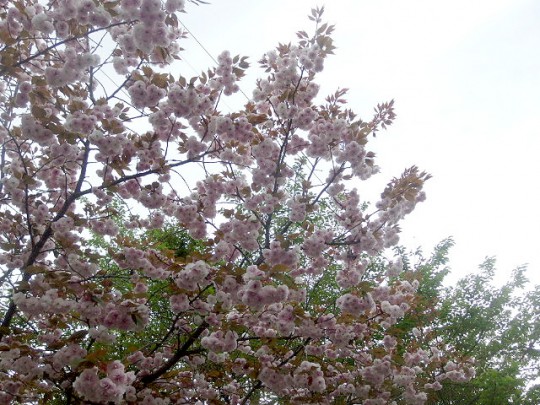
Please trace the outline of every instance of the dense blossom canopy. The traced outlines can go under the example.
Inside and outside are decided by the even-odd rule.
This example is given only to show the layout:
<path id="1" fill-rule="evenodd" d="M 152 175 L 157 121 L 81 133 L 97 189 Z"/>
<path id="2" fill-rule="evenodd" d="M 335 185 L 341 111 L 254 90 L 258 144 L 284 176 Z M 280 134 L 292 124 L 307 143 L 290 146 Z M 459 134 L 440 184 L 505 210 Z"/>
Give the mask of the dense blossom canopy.
<path id="1" fill-rule="evenodd" d="M 344 105 L 345 90 L 339 90 L 321 105 L 314 104 L 320 88 L 314 80 L 332 51 L 331 26 L 322 23 L 320 8 L 312 11 L 316 34 L 299 33 L 297 45 L 283 45 L 265 54 L 260 64 L 266 71 L 243 110 L 228 114 L 220 112 L 220 99 L 239 91 L 238 82 L 247 67 L 247 60 L 222 52 L 215 67 L 191 80 L 181 75 L 180 42 L 184 35 L 177 18 L 186 5 L 183 0 L 5 0 L 0 2 L 0 140 L 1 144 L 0 221 L 1 256 L 0 403 L 139 403 L 143 404 L 194 403 L 399 403 L 422 404 L 444 379 L 466 381 L 473 371 L 419 322 L 413 328 L 402 322 L 418 308 L 418 281 L 400 274 L 400 262 L 385 264 L 383 271 L 373 272 L 372 259 L 398 242 L 398 222 L 425 198 L 421 188 L 428 176 L 413 167 L 391 181 L 371 210 L 354 187 L 377 172 L 373 153 L 368 150 L 368 137 L 394 120 L 393 102 L 379 104 L 371 121 L 360 120 Z M 156 242 L 150 235 L 172 223 L 189 234 L 182 237 L 196 244 L 180 253 L 178 246 Z M 173 74 L 164 69 L 174 61 Z"/>

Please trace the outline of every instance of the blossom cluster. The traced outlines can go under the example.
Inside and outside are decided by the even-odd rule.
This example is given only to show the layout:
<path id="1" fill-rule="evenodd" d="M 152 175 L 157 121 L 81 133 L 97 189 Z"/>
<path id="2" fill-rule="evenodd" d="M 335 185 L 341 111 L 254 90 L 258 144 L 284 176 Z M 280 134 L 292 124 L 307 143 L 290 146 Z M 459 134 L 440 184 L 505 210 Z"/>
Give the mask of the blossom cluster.
<path id="1" fill-rule="evenodd" d="M 72 48 L 67 48 L 62 56 L 65 62 L 61 67 L 47 67 L 45 71 L 45 77 L 49 85 L 53 87 L 61 87 L 75 82 L 84 78 L 86 74 L 87 69 L 99 65 L 100 59 L 98 55 L 88 53 L 84 54 L 78 54 Z"/>
<path id="2" fill-rule="evenodd" d="M 222 352 L 230 352 L 234 351 L 237 347 L 237 343 L 238 335 L 233 331 L 229 331 L 225 332 L 221 331 L 212 332 L 209 336 L 206 336 L 201 339 L 201 345 L 206 348 L 212 351 L 217 353 Z"/>
<path id="3" fill-rule="evenodd" d="M 100 378 L 97 368 L 87 368 L 78 376 L 73 384 L 73 388 L 84 398 L 88 401 L 100 403 L 122 403 L 125 394 L 126 401 L 136 399 L 134 389 L 131 385 L 135 379 L 134 372 L 125 372 L 125 368 L 123 364 L 117 360 L 107 364 L 107 370 L 106 377 Z"/>

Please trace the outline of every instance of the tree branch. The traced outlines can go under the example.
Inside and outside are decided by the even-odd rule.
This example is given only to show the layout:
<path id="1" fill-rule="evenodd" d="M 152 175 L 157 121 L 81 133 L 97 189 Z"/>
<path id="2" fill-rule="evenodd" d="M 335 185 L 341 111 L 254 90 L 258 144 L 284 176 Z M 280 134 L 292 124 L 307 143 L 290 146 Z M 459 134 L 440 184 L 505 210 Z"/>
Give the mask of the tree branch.
<path id="1" fill-rule="evenodd" d="M 183 357 L 188 354 L 188 350 L 191 346 L 199 337 L 202 333 L 209 325 L 205 320 L 198 327 L 188 338 L 181 347 L 179 347 L 175 353 L 166 363 L 151 374 L 143 376 L 140 381 L 145 385 L 152 383 L 169 370 Z"/>

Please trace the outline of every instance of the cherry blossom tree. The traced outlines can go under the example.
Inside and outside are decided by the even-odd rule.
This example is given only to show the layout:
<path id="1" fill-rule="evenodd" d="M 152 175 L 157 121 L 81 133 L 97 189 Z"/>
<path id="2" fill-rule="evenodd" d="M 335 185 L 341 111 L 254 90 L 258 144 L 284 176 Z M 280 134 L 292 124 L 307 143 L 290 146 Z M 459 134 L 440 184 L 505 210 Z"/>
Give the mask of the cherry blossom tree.
<path id="1" fill-rule="evenodd" d="M 321 22 L 322 8 L 311 11 L 316 33 L 299 32 L 297 45 L 281 45 L 261 58 L 266 77 L 258 81 L 251 99 L 240 112 L 220 113 L 220 100 L 236 92 L 248 63 L 223 51 L 216 66 L 196 77 L 187 78 L 181 73 L 180 44 L 185 36 L 177 19 L 186 6 L 183 0 L 50 0 L 16 0 L 0 2 L 0 139 L 1 143 L 0 222 L 1 257 L 0 403 L 140 403 L 144 404 L 205 403 L 424 403 L 430 391 L 440 389 L 442 380 L 466 381 L 474 371 L 443 342 L 436 341 L 422 323 L 409 332 L 399 328 L 399 322 L 418 305 L 418 281 L 398 277 L 401 263 L 387 263 L 375 277 L 367 270 L 372 259 L 398 242 L 399 221 L 424 199 L 422 185 L 429 176 L 412 166 L 390 182 L 371 210 L 354 187 L 377 172 L 374 153 L 367 149 L 369 137 L 393 122 L 393 102 L 378 104 L 373 118 L 364 122 L 346 107 L 345 90 L 339 90 L 317 106 L 318 85 L 315 80 L 332 50 L 332 27 Z M 168 245 L 151 243 L 140 235 L 174 220 L 199 246 L 180 254 Z M 122 202 L 128 216 L 118 224 L 118 201 Z M 97 234 L 104 243 L 88 243 Z"/>

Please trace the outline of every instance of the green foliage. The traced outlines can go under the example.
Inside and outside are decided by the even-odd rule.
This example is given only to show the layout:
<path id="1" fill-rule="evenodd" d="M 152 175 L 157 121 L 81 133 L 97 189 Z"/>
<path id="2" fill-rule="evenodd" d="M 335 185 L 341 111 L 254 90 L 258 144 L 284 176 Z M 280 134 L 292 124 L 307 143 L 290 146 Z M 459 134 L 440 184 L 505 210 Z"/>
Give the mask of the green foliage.
<path id="1" fill-rule="evenodd" d="M 525 276 L 525 267 L 520 267 L 514 270 L 509 280 L 501 287 L 494 286 L 493 280 L 495 273 L 495 259 L 488 258 L 480 265 L 479 272 L 466 276 L 441 296 L 442 303 L 437 321 L 438 336 L 462 354 L 475 359 L 476 377 L 464 385 L 446 382 L 430 403 L 435 404 L 476 404 L 480 405 L 513 403 L 518 404 L 539 403 L 532 399 L 537 397 L 538 388 L 530 386 L 539 376 L 538 370 L 540 354 L 538 350 L 540 305 L 538 288 L 525 292 L 528 282 Z"/>
<path id="2" fill-rule="evenodd" d="M 401 257 L 403 264 L 403 272 L 400 276 L 407 279 L 415 279 L 419 281 L 418 294 L 414 311 L 410 311 L 398 325 L 409 331 L 416 327 L 423 325 L 428 325 L 434 321 L 438 315 L 439 304 L 445 289 L 443 285 L 444 278 L 448 275 L 449 269 L 447 265 L 449 260 L 448 255 L 450 248 L 455 244 L 451 238 L 447 238 L 437 245 L 430 257 L 425 258 L 421 250 L 407 254 L 402 247 L 395 248 L 396 255 Z"/>
<path id="3" fill-rule="evenodd" d="M 408 253 L 402 246 L 394 249 L 395 256 L 402 259 L 404 270 L 399 277 L 410 280 L 419 280 L 418 296 L 412 309 L 394 328 L 393 334 L 406 341 L 410 339 L 413 329 L 424 326 L 426 350 L 435 341 L 444 341 L 456 352 L 475 361 L 476 377 L 466 383 L 444 381 L 442 390 L 433 392 L 426 403 L 432 405 L 470 404 L 481 405 L 515 404 L 530 405 L 540 403 L 540 385 L 534 385 L 540 376 L 540 285 L 532 289 L 525 275 L 526 267 L 519 267 L 513 271 L 508 281 L 501 288 L 493 284 L 496 260 L 488 257 L 479 267 L 479 271 L 462 278 L 452 287 L 444 287 L 444 279 L 449 274 L 448 253 L 454 243 L 449 237 L 438 245 L 427 259 L 420 250 Z M 372 261 L 372 274 L 383 271 L 387 265 L 387 261 L 380 257 Z"/>
<path id="4" fill-rule="evenodd" d="M 173 251 L 175 258 L 185 258 L 194 252 L 201 253 L 203 252 L 205 247 L 202 241 L 192 238 L 187 231 L 171 223 L 170 223 L 159 229 L 153 229 L 146 232 L 143 238 L 150 246 L 160 251 Z"/>

